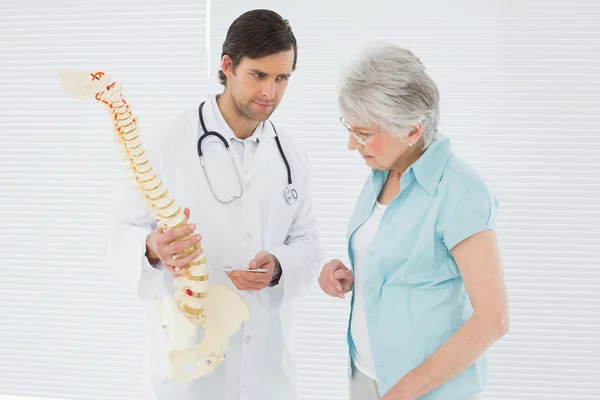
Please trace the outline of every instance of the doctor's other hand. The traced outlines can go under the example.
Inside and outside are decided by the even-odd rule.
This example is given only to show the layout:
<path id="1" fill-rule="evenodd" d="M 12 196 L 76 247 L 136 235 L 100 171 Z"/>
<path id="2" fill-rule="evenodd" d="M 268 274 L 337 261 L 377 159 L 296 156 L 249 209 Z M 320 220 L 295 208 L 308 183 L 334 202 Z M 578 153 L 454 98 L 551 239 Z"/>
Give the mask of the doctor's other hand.
<path id="1" fill-rule="evenodd" d="M 345 293 L 349 292 L 352 288 L 353 284 L 353 274 L 339 259 L 332 259 L 329 263 L 325 264 L 318 279 L 319 285 L 324 292 L 330 296 L 344 298 Z"/>
<path id="2" fill-rule="evenodd" d="M 264 251 L 260 251 L 249 263 L 249 269 L 255 269 L 260 268 L 267 269 L 267 272 L 251 272 L 238 270 L 231 272 L 227 272 L 227 275 L 238 290 L 260 290 L 266 288 L 269 284 L 273 277 L 275 267 L 276 259 L 271 253 Z"/>
<path id="3" fill-rule="evenodd" d="M 190 233 L 195 229 L 195 224 L 188 224 L 182 227 L 168 230 L 165 233 L 162 228 L 158 227 L 146 238 L 146 256 L 151 264 L 153 265 L 160 261 L 175 277 L 184 275 L 188 266 L 188 263 L 201 254 L 204 251 L 200 248 L 181 258 L 173 259 L 174 255 L 200 242 L 202 238 L 199 234 L 193 235 L 186 239 L 177 243 L 173 243 L 177 238 Z M 186 207 L 184 211 L 185 216 L 189 219 L 190 210 Z M 178 267 L 179 271 L 174 270 Z"/>

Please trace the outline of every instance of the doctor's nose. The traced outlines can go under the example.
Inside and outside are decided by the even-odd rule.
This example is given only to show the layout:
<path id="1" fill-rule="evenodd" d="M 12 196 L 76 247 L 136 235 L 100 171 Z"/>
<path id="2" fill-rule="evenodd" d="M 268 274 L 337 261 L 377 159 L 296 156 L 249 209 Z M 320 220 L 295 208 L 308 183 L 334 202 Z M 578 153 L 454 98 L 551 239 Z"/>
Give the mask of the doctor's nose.
<path id="1" fill-rule="evenodd" d="M 264 97 L 268 100 L 270 100 L 274 99 L 275 95 L 275 83 L 271 81 L 267 82 L 263 85 L 261 93 L 263 97 Z"/>

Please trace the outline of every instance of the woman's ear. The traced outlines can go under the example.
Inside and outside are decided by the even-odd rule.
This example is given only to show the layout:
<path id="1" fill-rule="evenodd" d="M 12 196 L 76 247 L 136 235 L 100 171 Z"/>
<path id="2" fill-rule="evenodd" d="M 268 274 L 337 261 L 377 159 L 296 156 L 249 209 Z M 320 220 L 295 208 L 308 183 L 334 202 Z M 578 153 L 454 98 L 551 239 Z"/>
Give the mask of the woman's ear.
<path id="1" fill-rule="evenodd" d="M 413 127 L 407 136 L 407 138 L 410 142 L 414 144 L 415 143 L 420 139 L 422 134 L 423 124 L 419 122 L 419 125 Z"/>

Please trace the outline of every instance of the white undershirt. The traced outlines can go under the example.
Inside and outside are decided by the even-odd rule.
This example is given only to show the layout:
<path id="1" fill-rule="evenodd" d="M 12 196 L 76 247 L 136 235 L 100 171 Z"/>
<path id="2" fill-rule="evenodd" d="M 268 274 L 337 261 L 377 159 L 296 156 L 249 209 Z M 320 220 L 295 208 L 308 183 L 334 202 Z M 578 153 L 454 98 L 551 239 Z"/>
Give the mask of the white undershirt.
<path id="1" fill-rule="evenodd" d="M 245 176 L 253 159 L 264 129 L 265 129 L 266 121 L 257 124 L 257 126 L 251 136 L 245 139 L 237 138 L 225 120 L 221 111 L 217 103 L 217 96 L 214 96 L 211 101 L 214 109 L 216 118 L 222 132 L 220 132 L 223 136 L 229 138 L 230 144 L 238 157 L 244 171 L 239 171 L 242 176 Z"/>
<path id="2" fill-rule="evenodd" d="M 236 137 L 230 139 L 231 145 L 236 152 L 244 169 L 243 173 L 245 174 L 248 170 L 251 163 L 257 147 L 259 143 L 259 139 L 261 132 L 258 128 L 251 136 L 245 139 L 240 139 Z"/>
<path id="3" fill-rule="evenodd" d="M 353 354 L 354 364 L 358 370 L 372 379 L 377 380 L 375 372 L 375 368 L 370 347 L 365 312 L 363 290 L 363 280 L 364 262 L 367 249 L 374 237 L 379 227 L 381 219 L 387 206 L 377 202 L 372 214 L 361 227 L 357 229 L 351 240 L 351 245 L 354 258 L 354 301 L 351 324 L 351 335 L 354 346 L 354 352 Z"/>

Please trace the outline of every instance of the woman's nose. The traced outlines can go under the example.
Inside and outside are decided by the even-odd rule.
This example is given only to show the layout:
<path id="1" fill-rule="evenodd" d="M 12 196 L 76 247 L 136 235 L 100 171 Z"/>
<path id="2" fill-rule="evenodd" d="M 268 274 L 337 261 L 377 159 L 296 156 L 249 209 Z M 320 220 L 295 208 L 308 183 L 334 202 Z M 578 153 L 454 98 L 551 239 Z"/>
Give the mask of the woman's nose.
<path id="1" fill-rule="evenodd" d="M 348 142 L 347 147 L 351 151 L 359 149 L 361 146 L 361 145 L 352 134 L 349 134 Z"/>

